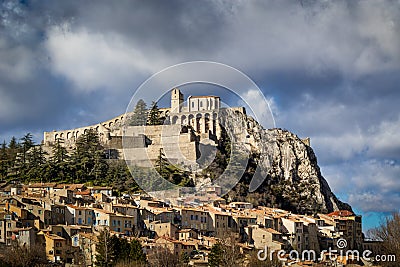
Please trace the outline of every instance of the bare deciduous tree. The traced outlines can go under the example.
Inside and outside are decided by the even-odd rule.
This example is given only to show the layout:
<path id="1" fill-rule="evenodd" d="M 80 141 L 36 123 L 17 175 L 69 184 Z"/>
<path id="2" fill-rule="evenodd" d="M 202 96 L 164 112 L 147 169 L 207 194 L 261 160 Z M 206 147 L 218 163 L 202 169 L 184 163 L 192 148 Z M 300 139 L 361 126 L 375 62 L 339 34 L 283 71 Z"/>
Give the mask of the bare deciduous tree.
<path id="1" fill-rule="evenodd" d="M 237 239 L 234 235 L 230 235 L 223 239 L 222 239 L 215 245 L 212 247 L 218 246 L 218 249 L 215 249 L 214 252 L 217 255 L 213 255 L 213 249 L 211 251 L 209 258 L 209 266 L 219 266 L 223 267 L 242 266 L 245 264 L 245 260 L 244 256 L 241 252 Z"/>
<path id="2" fill-rule="evenodd" d="M 172 267 L 179 266 L 181 265 L 180 258 L 179 256 L 173 254 L 169 249 L 165 247 L 158 246 L 152 248 L 150 253 L 148 255 L 148 261 L 151 267 Z"/>
<path id="3" fill-rule="evenodd" d="M 7 246 L 3 252 L 3 256 L 0 262 L 0 266 L 22 267 L 45 266 L 47 263 L 47 261 L 44 248 L 39 245 L 32 245 L 31 247 L 21 246 L 17 244 L 10 245 L 12 246 Z"/>
<path id="4" fill-rule="evenodd" d="M 398 266 L 400 261 L 400 212 L 395 212 L 390 216 L 386 217 L 386 219 L 382 222 L 380 226 L 376 228 L 369 231 L 369 235 L 374 239 L 382 241 L 382 252 L 387 255 L 395 255 L 396 259 L 396 262 L 381 262 L 382 265 L 387 266 Z"/>

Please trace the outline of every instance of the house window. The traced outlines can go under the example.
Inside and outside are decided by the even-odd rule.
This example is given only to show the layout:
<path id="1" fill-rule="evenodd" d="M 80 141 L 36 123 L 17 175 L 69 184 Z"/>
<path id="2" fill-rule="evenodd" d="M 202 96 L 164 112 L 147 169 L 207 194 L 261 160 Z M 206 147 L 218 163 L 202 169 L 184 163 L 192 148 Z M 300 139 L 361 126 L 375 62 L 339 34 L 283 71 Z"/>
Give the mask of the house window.
<path id="1" fill-rule="evenodd" d="M 201 100 L 200 105 L 200 107 L 203 107 L 203 104 Z"/>
<path id="2" fill-rule="evenodd" d="M 82 213 L 80 209 L 78 212 L 79 215 L 82 215 Z"/>
<path id="3" fill-rule="evenodd" d="M 194 102 L 192 102 L 192 108 L 194 108 Z"/>

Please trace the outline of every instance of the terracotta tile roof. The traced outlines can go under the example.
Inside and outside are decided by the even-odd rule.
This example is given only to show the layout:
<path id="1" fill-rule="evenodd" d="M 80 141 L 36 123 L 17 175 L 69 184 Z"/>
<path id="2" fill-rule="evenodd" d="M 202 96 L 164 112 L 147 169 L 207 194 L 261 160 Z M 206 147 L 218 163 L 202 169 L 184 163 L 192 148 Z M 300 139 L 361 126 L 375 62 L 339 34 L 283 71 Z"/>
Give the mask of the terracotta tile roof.
<path id="1" fill-rule="evenodd" d="M 54 240 L 66 240 L 64 238 L 54 234 L 47 234 L 44 236 Z"/>
<path id="2" fill-rule="evenodd" d="M 79 235 L 85 238 L 90 239 L 94 241 L 97 241 L 98 239 L 96 235 L 92 233 L 86 233 L 80 232 L 82 233 L 78 233 Z"/>
<path id="3" fill-rule="evenodd" d="M 54 188 L 58 189 L 62 189 L 64 188 L 72 190 L 81 189 L 86 186 L 83 184 L 57 184 Z"/>
<path id="4" fill-rule="evenodd" d="M 186 229 L 182 229 L 179 231 L 177 231 L 183 233 L 192 231 L 192 229 L 190 228 Z"/>
<path id="5" fill-rule="evenodd" d="M 281 234 L 281 233 L 271 228 L 261 228 L 259 229 L 263 229 L 268 232 L 274 234 Z"/>
<path id="6" fill-rule="evenodd" d="M 90 191 L 88 190 L 84 190 L 86 191 L 76 192 L 75 191 L 75 195 L 90 195 Z"/>
<path id="7" fill-rule="evenodd" d="M 340 211 L 335 211 L 331 213 L 328 214 L 328 216 L 335 217 L 347 217 L 354 216 L 354 213 L 350 211 L 346 210 L 338 210 Z"/>
<path id="8" fill-rule="evenodd" d="M 79 210 L 82 210 L 91 209 L 87 207 L 78 206 L 70 204 L 67 204 L 68 207 Z"/>
<path id="9" fill-rule="evenodd" d="M 39 188 L 54 187 L 58 184 L 55 183 L 33 183 L 35 184 L 31 184 L 27 187 L 32 188 Z"/>

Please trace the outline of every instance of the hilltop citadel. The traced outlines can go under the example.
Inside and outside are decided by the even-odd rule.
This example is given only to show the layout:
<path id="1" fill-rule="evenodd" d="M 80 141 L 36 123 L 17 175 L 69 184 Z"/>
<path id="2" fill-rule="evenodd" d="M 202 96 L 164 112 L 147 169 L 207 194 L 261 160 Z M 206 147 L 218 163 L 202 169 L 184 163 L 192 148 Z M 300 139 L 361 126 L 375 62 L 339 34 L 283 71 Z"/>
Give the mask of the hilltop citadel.
<path id="1" fill-rule="evenodd" d="M 221 128 L 219 118 L 220 110 L 222 110 L 220 96 L 189 96 L 185 102 L 184 97 L 180 90 L 176 88 L 171 91 L 171 106 L 168 108 L 160 108 L 160 116 L 165 118 L 163 125 L 129 126 L 129 117 L 133 114 L 130 112 L 126 113 L 104 122 L 93 125 L 67 130 L 44 132 L 44 145 L 48 150 L 58 140 L 62 140 L 62 144 L 66 147 L 72 149 L 78 137 L 92 129 L 98 133 L 100 140 L 105 147 L 115 153 L 110 153 L 111 157 L 123 159 L 125 155 L 123 152 L 123 144 L 125 149 L 135 154 L 135 163 L 138 165 L 146 165 L 146 159 L 154 160 L 158 157 L 160 149 L 163 149 L 169 160 L 176 163 L 183 163 L 187 165 L 195 165 L 195 161 L 199 158 L 200 144 L 205 145 L 216 146 L 221 136 Z M 243 107 L 228 108 L 230 109 L 245 114 L 247 113 Z M 147 151 L 142 151 L 144 147 Z"/>

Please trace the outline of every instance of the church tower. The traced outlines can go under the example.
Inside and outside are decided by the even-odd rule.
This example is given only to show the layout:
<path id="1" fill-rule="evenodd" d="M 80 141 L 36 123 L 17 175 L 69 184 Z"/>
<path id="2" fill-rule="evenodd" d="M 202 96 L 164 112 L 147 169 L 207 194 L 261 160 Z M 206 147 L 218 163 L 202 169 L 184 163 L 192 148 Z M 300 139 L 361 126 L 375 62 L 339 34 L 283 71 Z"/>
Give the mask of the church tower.
<path id="1" fill-rule="evenodd" d="M 179 89 L 175 88 L 171 90 L 171 113 L 180 113 L 182 109 L 182 105 L 184 101 L 183 96 Z"/>

